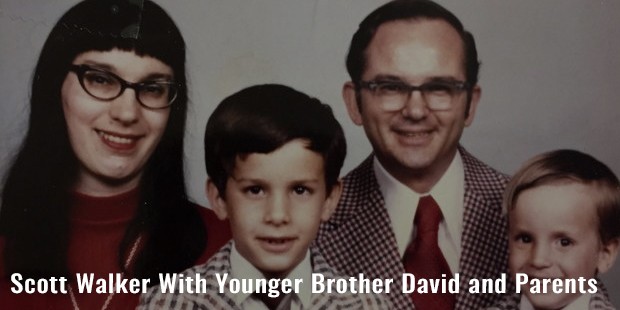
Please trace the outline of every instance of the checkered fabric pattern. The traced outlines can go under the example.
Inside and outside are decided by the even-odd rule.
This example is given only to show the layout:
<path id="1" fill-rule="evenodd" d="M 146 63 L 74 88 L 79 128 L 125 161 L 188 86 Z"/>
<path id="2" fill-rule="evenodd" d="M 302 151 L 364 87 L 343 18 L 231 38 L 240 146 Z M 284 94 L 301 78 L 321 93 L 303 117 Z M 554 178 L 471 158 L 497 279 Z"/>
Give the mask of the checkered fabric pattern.
<path id="1" fill-rule="evenodd" d="M 235 303 L 233 293 L 227 290 L 223 293 L 219 293 L 219 288 L 216 277 L 216 273 L 222 275 L 226 273 L 231 274 L 230 257 L 232 246 L 232 241 L 227 244 L 206 263 L 186 270 L 182 274 L 186 277 L 195 278 L 196 274 L 200 274 L 202 278 L 207 280 L 206 293 L 197 294 L 167 293 L 161 293 L 159 286 L 152 287 L 146 294 L 142 295 L 138 309 L 168 309 L 175 310 L 204 309 L 222 309 L 241 310 L 240 306 Z M 312 294 L 310 309 L 317 310 L 356 309 L 363 310 L 392 309 L 388 300 L 381 295 L 372 294 L 334 293 L 322 293 L 320 294 Z M 326 279 L 336 279 L 341 277 L 336 276 L 333 270 L 327 263 L 316 247 L 310 247 L 313 273 L 322 273 Z M 228 288 L 229 277 L 225 284 Z"/>
<path id="2" fill-rule="evenodd" d="M 617 310 L 611 302 L 609 298 L 605 288 L 602 282 L 597 279 L 597 292 L 591 295 L 591 298 L 589 304 L 589 310 Z M 504 295 L 501 300 L 497 302 L 495 306 L 487 308 L 486 310 L 520 310 L 520 303 L 521 295 L 516 293 Z"/>
<path id="3" fill-rule="evenodd" d="M 590 310 L 616 310 L 616 307 L 612 304 L 607 292 L 606 288 L 601 280 L 597 278 L 597 293 L 593 294 L 591 297 L 589 306 Z"/>
<path id="4" fill-rule="evenodd" d="M 405 271 L 398 252 L 396 240 L 391 228 L 389 216 L 372 167 L 373 156 L 371 155 L 355 169 L 345 176 L 343 192 L 338 207 L 328 222 L 321 224 L 317 243 L 329 264 L 344 274 L 356 275 L 361 273 L 370 278 L 393 278 L 395 281 L 388 296 L 396 309 L 415 309 L 408 294 L 402 294 L 402 275 Z M 476 159 L 463 148 L 458 146 L 463 161 L 465 180 L 462 250 L 459 266 L 460 290 L 455 308 L 464 310 L 477 309 L 493 305 L 499 296 L 492 294 L 468 294 L 468 285 L 470 278 L 499 278 L 502 273 L 507 272 L 507 223 L 501 209 L 502 194 L 508 180 L 507 176 L 498 172 Z"/>

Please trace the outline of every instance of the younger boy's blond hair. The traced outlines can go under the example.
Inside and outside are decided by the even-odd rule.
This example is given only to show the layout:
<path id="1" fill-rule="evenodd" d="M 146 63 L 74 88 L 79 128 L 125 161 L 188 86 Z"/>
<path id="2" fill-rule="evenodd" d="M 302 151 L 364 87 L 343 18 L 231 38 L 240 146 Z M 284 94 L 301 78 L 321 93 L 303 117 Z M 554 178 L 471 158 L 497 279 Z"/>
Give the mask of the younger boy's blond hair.
<path id="1" fill-rule="evenodd" d="M 557 150 L 538 155 L 525 163 L 514 176 L 509 183 L 504 194 L 503 206 L 507 215 L 513 209 L 520 194 L 525 190 L 549 184 L 579 183 L 591 187 L 596 194 L 591 197 L 597 212 L 599 236 L 603 244 L 620 240 L 620 182 L 613 172 L 604 164 L 588 154 L 573 150 Z"/>

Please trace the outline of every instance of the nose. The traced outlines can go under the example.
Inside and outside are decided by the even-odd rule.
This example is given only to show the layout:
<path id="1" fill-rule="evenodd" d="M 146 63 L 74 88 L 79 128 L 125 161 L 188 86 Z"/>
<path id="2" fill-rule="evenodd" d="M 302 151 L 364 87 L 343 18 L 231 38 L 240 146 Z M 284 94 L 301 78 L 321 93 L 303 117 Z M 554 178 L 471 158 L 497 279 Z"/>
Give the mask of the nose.
<path id="1" fill-rule="evenodd" d="M 549 267 L 551 264 L 551 255 L 550 250 L 547 246 L 539 244 L 533 245 L 532 251 L 530 257 L 530 264 L 531 266 L 539 269 Z"/>
<path id="2" fill-rule="evenodd" d="M 428 115 L 430 111 L 426 102 L 425 98 L 419 90 L 413 90 L 406 98 L 405 104 L 401 111 L 403 116 L 415 120 L 419 120 L 423 119 Z"/>
<path id="3" fill-rule="evenodd" d="M 141 108 L 140 104 L 137 100 L 136 94 L 134 89 L 126 88 L 122 94 L 117 98 L 116 98 L 109 103 L 110 104 L 109 113 L 112 119 L 125 125 L 129 125 L 137 122 L 139 118 L 141 112 Z"/>
<path id="4" fill-rule="evenodd" d="M 288 196 L 284 194 L 278 194 L 276 195 L 272 195 L 271 199 L 269 199 L 268 204 L 265 211 L 264 217 L 264 221 L 273 225 L 279 226 L 288 223 L 290 220 L 290 204 Z"/>

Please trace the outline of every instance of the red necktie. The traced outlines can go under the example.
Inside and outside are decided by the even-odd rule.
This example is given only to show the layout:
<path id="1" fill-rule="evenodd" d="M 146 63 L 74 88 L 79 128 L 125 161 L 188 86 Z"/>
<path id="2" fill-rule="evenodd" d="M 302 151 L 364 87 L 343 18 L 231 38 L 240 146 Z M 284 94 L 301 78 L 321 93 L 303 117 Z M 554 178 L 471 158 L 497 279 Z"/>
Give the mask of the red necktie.
<path id="1" fill-rule="evenodd" d="M 446 274 L 446 280 L 452 278 L 452 274 L 448 265 L 438 245 L 438 235 L 439 225 L 443 217 L 440 208 L 432 197 L 429 195 L 420 198 L 416 213 L 414 219 L 414 224 L 417 229 L 415 238 L 408 246 L 403 257 L 403 262 L 406 272 L 414 274 L 417 281 L 419 278 L 431 279 L 442 279 L 442 274 Z M 411 297 L 416 309 L 424 310 L 429 309 L 454 309 L 456 299 L 455 295 L 447 293 L 421 293 L 413 292 Z"/>

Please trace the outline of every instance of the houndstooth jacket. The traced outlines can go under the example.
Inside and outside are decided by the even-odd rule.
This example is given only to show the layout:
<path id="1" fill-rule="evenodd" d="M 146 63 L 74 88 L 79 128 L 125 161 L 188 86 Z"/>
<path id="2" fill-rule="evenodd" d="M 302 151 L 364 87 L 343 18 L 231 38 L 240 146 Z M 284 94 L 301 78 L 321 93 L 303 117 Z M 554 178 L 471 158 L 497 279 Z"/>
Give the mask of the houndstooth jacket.
<path id="1" fill-rule="evenodd" d="M 240 306 L 235 303 L 234 294 L 227 290 L 220 294 L 216 274 L 231 274 L 230 257 L 232 246 L 231 240 L 205 264 L 185 270 L 182 274 L 187 277 L 195 278 L 196 274 L 207 280 L 206 293 L 196 294 L 181 293 L 177 291 L 173 293 L 162 293 L 159 286 L 151 287 L 148 292 L 142 295 L 138 309 L 195 310 L 199 309 L 204 310 L 218 309 L 227 310 L 241 310 Z M 323 292 L 319 294 L 312 294 L 310 309 L 319 310 L 351 309 L 358 310 L 393 309 L 383 295 L 369 294 L 354 294 L 349 292 L 340 294 Z M 316 247 L 310 247 L 313 273 L 322 273 L 326 279 L 332 279 L 341 278 L 334 274 L 333 270 L 327 263 Z M 225 288 L 229 287 L 230 277 L 225 281 Z"/>
<path id="2" fill-rule="evenodd" d="M 616 310 L 616 309 L 611 302 L 607 294 L 607 292 L 603 284 L 598 280 L 597 288 L 597 292 L 591 295 L 589 306 L 589 310 Z M 519 310 L 520 306 L 521 294 L 513 293 L 504 295 L 502 299 L 498 302 L 497 302 L 495 306 L 487 308 L 487 310 Z"/>
<path id="3" fill-rule="evenodd" d="M 398 250 L 396 241 L 382 195 L 373 170 L 373 155 L 344 177 L 344 187 L 339 205 L 329 221 L 322 224 L 317 239 L 317 244 L 330 265 L 336 268 L 340 273 L 356 275 L 361 273 L 370 278 L 394 278 L 394 283 L 388 296 L 396 309 L 414 309 L 409 295 L 400 293 L 402 289 L 402 275 L 405 271 Z M 463 227 L 461 242 L 462 251 L 459 264 L 460 288 L 455 308 L 467 310 L 492 306 L 499 296 L 492 294 L 468 294 L 468 285 L 470 278 L 499 278 L 503 272 L 507 272 L 507 224 L 501 208 L 502 196 L 508 178 L 476 159 L 463 148 L 459 146 L 464 168 L 465 184 Z"/>

